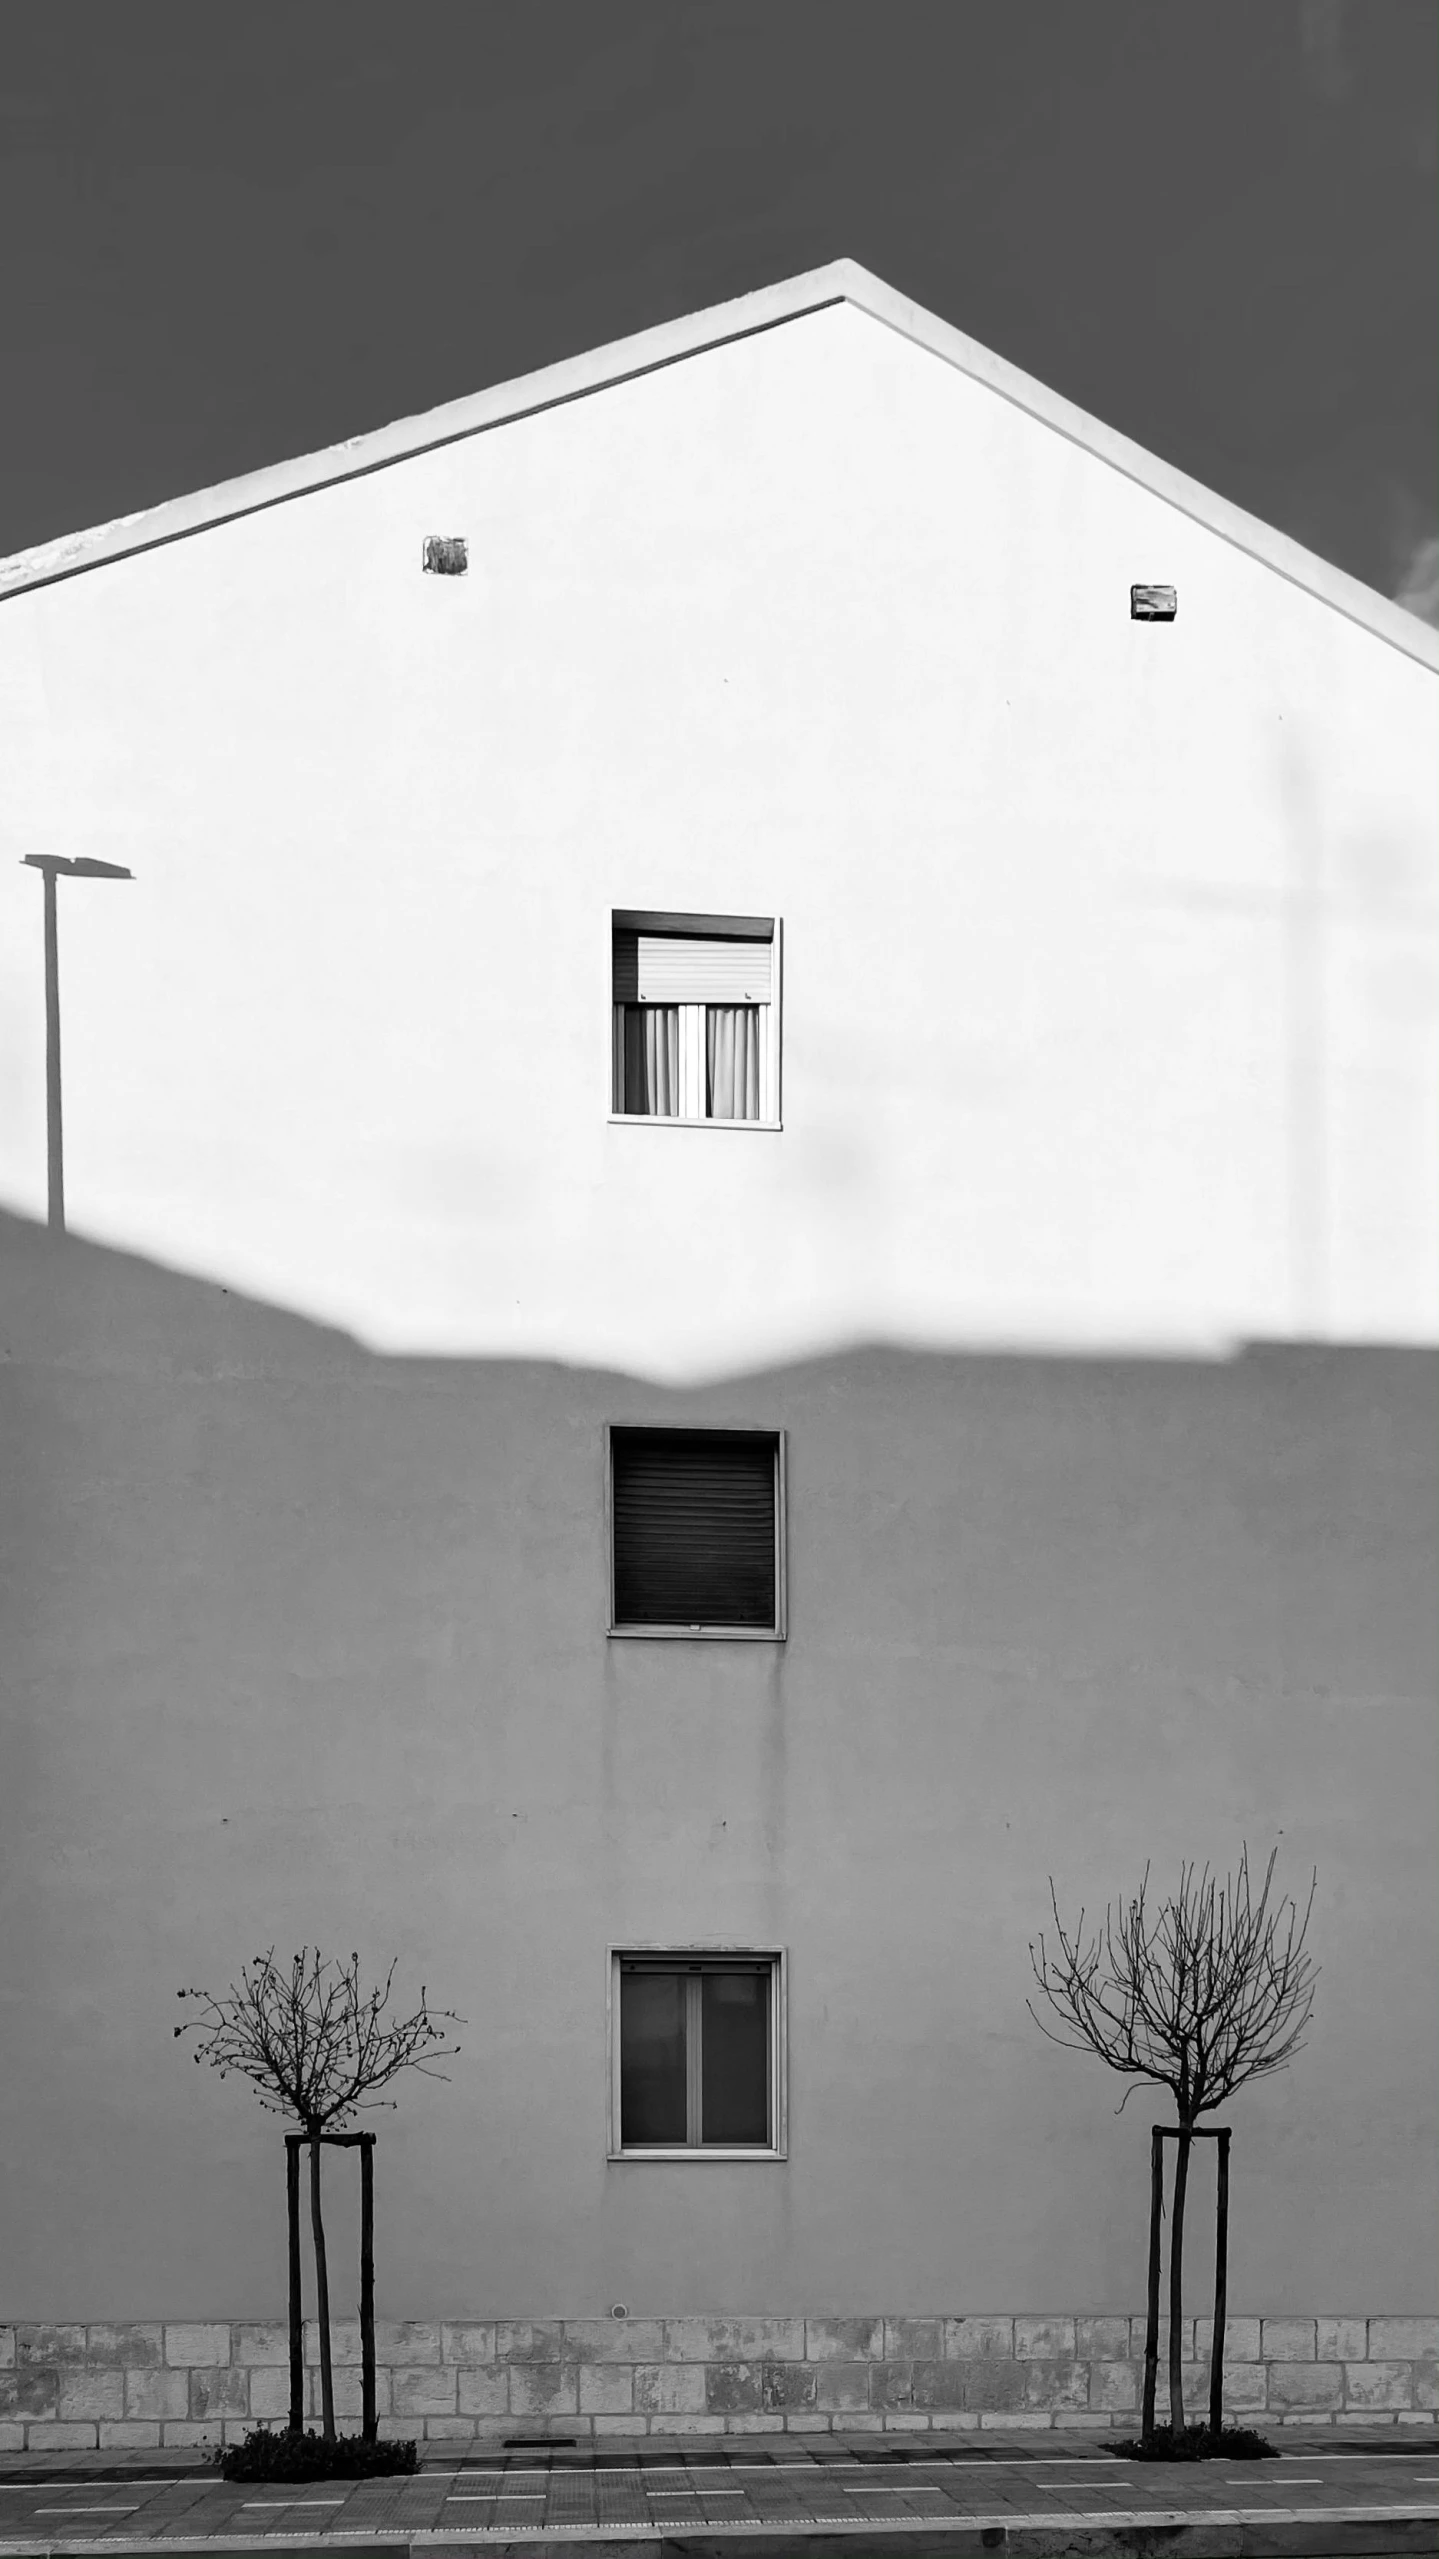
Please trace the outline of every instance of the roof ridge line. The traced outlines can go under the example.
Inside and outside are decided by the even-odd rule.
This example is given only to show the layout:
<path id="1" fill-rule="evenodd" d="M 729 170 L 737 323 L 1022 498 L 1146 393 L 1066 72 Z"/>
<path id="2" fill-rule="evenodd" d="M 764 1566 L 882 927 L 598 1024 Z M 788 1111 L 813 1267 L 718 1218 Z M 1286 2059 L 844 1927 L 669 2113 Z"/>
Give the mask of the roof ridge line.
<path id="1" fill-rule="evenodd" d="M 332 445 L 42 543 L 0 561 L 0 602 L 357 478 L 623 384 L 660 369 L 846 302 L 939 358 L 1403 653 L 1439 673 L 1439 633 L 1404 607 L 1135 443 L 849 259 L 838 260 L 675 319 Z"/>

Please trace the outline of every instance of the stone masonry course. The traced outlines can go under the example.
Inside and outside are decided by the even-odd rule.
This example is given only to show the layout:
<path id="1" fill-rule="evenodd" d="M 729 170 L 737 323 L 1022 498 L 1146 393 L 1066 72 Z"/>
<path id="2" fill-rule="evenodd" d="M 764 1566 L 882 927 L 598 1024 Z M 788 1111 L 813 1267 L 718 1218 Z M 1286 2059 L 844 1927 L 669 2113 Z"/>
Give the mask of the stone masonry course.
<path id="1" fill-rule="evenodd" d="M 435 2440 L 495 2439 L 514 2425 L 530 2435 L 840 2433 L 1052 2427 L 1111 2431 L 1136 2424 L 1143 2387 L 1143 2314 L 979 2314 L 377 2320 L 377 2409 L 381 2434 Z M 289 2410 L 289 2330 L 283 2320 L 0 2324 L 0 2452 L 189 2446 L 236 2440 L 255 2424 L 285 2425 Z M 1246 2422 L 1375 2428 L 1439 2426 L 1439 2319 L 1359 2314 L 1329 2317 L 1237 2317 L 1225 2323 L 1225 2411 Z M 362 2406 L 359 2321 L 338 2320 L 331 2329 L 337 2421 L 356 2431 Z M 1207 2411 L 1212 2320 L 1186 2319 L 1181 2342 L 1186 2410 Z M 311 2320 L 304 2328 L 306 2422 L 320 2419 L 319 2333 Z M 1161 2322 L 1159 2397 L 1167 2405 L 1168 2326 Z"/>

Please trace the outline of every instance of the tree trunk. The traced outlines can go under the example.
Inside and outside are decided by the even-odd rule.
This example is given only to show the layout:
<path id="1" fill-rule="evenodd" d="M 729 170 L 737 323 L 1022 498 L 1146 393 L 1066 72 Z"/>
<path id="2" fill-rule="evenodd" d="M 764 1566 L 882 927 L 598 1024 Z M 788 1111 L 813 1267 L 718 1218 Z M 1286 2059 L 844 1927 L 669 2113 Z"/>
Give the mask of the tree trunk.
<path id="1" fill-rule="evenodd" d="M 1182 2435 L 1184 2424 L 1182 2389 L 1182 2275 L 1183 2227 L 1191 2136 L 1188 2127 L 1181 2125 L 1179 2132 L 1171 2234 L 1169 2334 L 1169 2385 L 1171 2428 L 1176 2444 Z"/>
<path id="2" fill-rule="evenodd" d="M 326 2249 L 320 2195 L 321 2144 L 317 2131 L 312 2131 L 310 2142 L 310 2204 L 316 2271 L 316 2303 L 320 2358 L 323 2438 L 328 2442 L 336 2440 Z"/>

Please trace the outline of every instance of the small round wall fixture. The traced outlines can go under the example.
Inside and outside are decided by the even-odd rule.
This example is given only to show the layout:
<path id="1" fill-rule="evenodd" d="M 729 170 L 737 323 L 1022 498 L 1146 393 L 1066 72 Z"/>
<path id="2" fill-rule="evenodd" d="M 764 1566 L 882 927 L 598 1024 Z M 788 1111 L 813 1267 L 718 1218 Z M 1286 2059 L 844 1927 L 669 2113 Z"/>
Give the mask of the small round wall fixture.
<path id="1" fill-rule="evenodd" d="M 426 572 L 444 575 L 466 575 L 468 567 L 467 537 L 434 535 L 425 537 L 422 555 L 422 566 Z"/>

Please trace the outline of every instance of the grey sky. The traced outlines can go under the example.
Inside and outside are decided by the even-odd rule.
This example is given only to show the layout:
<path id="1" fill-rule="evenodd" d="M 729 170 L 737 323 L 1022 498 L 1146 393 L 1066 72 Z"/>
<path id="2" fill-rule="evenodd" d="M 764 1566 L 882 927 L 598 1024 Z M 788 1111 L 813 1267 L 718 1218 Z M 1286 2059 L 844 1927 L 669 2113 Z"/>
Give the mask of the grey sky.
<path id="1" fill-rule="evenodd" d="M 9 0 L 0 27 L 0 241 L 7 397 L 0 406 L 0 554 L 377 426 L 839 255 L 851 256 L 1071 399 L 1373 585 L 1437 617 L 1436 14 L 1427 0 L 1205 0 L 1204 8 L 1131 0 L 454 0 L 256 0 L 233 12 L 180 0 Z"/>

